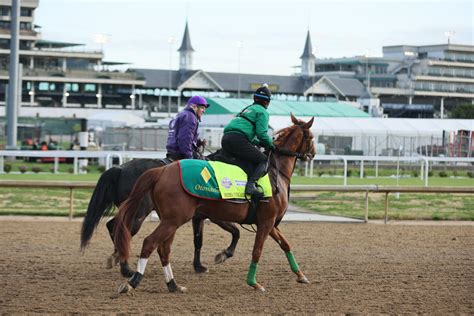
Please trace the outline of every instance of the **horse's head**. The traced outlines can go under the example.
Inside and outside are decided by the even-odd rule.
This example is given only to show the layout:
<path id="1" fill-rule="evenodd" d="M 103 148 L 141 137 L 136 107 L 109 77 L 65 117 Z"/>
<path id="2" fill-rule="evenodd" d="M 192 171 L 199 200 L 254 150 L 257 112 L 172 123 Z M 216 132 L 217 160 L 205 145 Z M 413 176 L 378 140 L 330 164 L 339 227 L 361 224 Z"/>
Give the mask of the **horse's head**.
<path id="1" fill-rule="evenodd" d="M 294 125 L 281 130 L 276 133 L 278 137 L 274 142 L 278 152 L 284 155 L 290 156 L 294 156 L 303 160 L 312 159 L 315 154 L 315 147 L 313 141 L 313 135 L 310 129 L 314 121 L 314 117 L 307 122 L 296 118 L 291 112 L 291 119 Z"/>

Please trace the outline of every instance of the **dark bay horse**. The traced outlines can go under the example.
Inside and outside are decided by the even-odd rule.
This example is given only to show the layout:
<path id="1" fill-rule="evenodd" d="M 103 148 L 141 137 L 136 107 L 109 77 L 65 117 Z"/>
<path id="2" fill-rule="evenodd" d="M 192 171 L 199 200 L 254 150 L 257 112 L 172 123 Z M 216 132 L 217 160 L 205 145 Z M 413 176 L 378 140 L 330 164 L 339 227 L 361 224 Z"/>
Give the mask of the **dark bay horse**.
<path id="1" fill-rule="evenodd" d="M 81 232 L 81 249 L 84 249 L 89 243 L 94 231 L 102 218 L 110 215 L 113 210 L 114 206 L 119 207 L 126 200 L 133 188 L 136 181 L 144 172 L 153 168 L 161 167 L 167 164 L 163 161 L 158 159 L 134 159 L 117 167 L 113 167 L 104 172 L 101 176 L 94 190 L 87 209 L 86 215 L 83 221 Z M 195 250 L 193 264 L 194 268 L 197 273 L 206 272 L 208 269 L 201 264 L 200 255 L 203 238 L 203 224 L 206 217 L 197 213 L 192 220 Z M 215 256 L 215 263 L 220 263 L 233 256 L 238 241 L 240 237 L 240 233 L 235 224 L 227 222 L 214 220 L 213 222 L 232 234 L 231 244 L 224 250 Z M 131 234 L 135 235 L 139 230 L 146 218 L 154 208 L 150 198 L 147 195 L 141 202 L 139 209 L 131 225 Z M 106 267 L 109 269 L 118 263 L 118 255 L 115 250 L 108 258 Z M 112 241 L 114 240 L 114 226 L 117 218 L 112 218 L 106 225 Z M 128 263 L 123 263 L 122 267 L 132 273 L 128 267 Z"/>
<path id="2" fill-rule="evenodd" d="M 128 261 L 130 254 L 131 229 L 136 215 L 140 210 L 140 202 L 145 195 L 150 194 L 154 206 L 161 218 L 159 225 L 150 235 L 145 238 L 137 265 L 137 270 L 127 282 L 119 287 L 119 293 L 126 293 L 137 287 L 142 279 L 149 256 L 157 249 L 163 269 L 166 282 L 169 292 L 185 292 L 186 288 L 178 286 L 174 278 L 170 263 L 170 250 L 177 229 L 192 218 L 196 214 L 202 214 L 213 219 L 241 223 L 245 220 L 248 210 L 248 204 L 236 204 L 220 200 L 208 200 L 193 196 L 185 192 L 180 183 L 180 166 L 176 162 L 164 167 L 150 170 L 144 173 L 137 181 L 129 198 L 120 206 L 115 227 L 115 244 L 121 262 Z M 257 229 L 252 255 L 252 259 L 247 276 L 247 284 L 260 291 L 266 290 L 256 281 L 256 271 L 265 241 L 269 235 L 277 242 L 286 255 L 292 271 L 297 275 L 297 282 L 302 283 L 309 282 L 300 269 L 293 255 L 289 243 L 278 227 L 286 211 L 288 203 L 288 192 L 290 180 L 297 158 L 313 157 L 315 153 L 312 134 L 309 128 L 313 125 L 314 117 L 307 123 L 291 115 L 291 119 L 294 125 L 279 131 L 274 142 L 276 149 L 272 155 L 270 162 L 269 173 L 273 189 L 273 194 L 268 203 L 260 203 L 254 223 Z"/>

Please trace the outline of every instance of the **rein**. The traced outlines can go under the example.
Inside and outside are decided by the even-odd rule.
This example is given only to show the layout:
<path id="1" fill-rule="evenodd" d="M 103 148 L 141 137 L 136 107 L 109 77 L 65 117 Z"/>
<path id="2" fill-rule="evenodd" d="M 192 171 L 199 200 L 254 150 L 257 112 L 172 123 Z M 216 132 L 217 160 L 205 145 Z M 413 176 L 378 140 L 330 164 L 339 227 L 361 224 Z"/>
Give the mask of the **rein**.
<path id="1" fill-rule="evenodd" d="M 302 154 L 298 152 L 292 151 L 285 149 L 280 149 L 276 148 L 275 151 L 277 153 L 284 156 L 295 157 L 298 159 L 302 159 L 303 160 L 307 158 L 306 154 Z"/>

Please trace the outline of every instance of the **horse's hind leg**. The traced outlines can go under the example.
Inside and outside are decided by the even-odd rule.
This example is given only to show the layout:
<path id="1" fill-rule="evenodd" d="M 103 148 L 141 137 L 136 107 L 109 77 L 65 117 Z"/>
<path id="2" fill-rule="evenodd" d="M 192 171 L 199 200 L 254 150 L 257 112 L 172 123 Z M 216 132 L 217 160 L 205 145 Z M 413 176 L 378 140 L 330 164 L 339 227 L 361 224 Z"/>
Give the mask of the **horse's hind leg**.
<path id="1" fill-rule="evenodd" d="M 212 221 L 215 223 L 225 230 L 231 233 L 232 234 L 232 238 L 231 243 L 227 249 L 225 249 L 221 252 L 215 256 L 214 262 L 215 264 L 219 264 L 230 258 L 234 255 L 235 249 L 240 238 L 240 232 L 236 225 L 234 223 L 221 221 Z"/>
<path id="2" fill-rule="evenodd" d="M 143 278 L 148 259 L 155 249 L 159 248 L 160 259 L 162 263 L 165 274 L 165 277 L 167 281 L 168 289 L 171 291 L 169 284 L 174 285 L 175 291 L 185 291 L 185 288 L 177 286 L 174 280 L 170 264 L 169 263 L 169 256 L 172 240 L 178 226 L 172 223 L 161 221 L 158 227 L 148 236 L 144 239 L 140 257 L 137 264 L 137 270 L 127 282 L 119 287 L 119 293 L 125 293 L 138 286 Z"/>
<path id="3" fill-rule="evenodd" d="M 118 253 L 114 247 L 114 252 L 107 258 L 106 263 L 106 269 L 111 269 L 119 263 L 119 260 Z M 114 234 L 113 234 L 115 222 L 115 217 L 114 217 L 106 223 L 106 226 L 108 230 L 110 236 L 112 240 L 113 243 L 114 241 Z"/>
<path id="4" fill-rule="evenodd" d="M 131 229 L 131 233 L 132 237 L 137 234 L 141 227 L 144 221 L 152 209 L 150 205 L 149 206 L 150 202 L 146 201 L 146 204 L 141 206 L 141 210 L 144 210 L 139 212 L 138 216 L 134 218 Z M 107 260 L 107 264 L 106 266 L 108 270 L 112 268 L 119 263 L 118 253 L 115 248 L 113 253 L 109 256 Z M 121 273 L 124 277 L 130 277 L 135 273 L 130 267 L 127 261 L 120 263 L 120 267 Z M 115 217 L 108 222 L 107 223 L 107 227 L 113 242 L 114 238 L 113 232 L 115 223 Z"/>
<path id="5" fill-rule="evenodd" d="M 295 259 L 288 241 L 278 228 L 274 227 L 270 233 L 270 235 L 280 246 L 280 247 L 285 253 L 289 263 L 292 271 L 297 275 L 297 282 L 302 283 L 309 283 L 309 280 L 304 275 L 301 271 Z"/>
<path id="6" fill-rule="evenodd" d="M 203 239 L 203 226 L 205 217 L 197 214 L 192 218 L 192 222 L 194 241 L 194 253 L 193 266 L 196 273 L 201 273 L 208 272 L 208 268 L 201 264 L 200 255 L 202 247 Z"/>

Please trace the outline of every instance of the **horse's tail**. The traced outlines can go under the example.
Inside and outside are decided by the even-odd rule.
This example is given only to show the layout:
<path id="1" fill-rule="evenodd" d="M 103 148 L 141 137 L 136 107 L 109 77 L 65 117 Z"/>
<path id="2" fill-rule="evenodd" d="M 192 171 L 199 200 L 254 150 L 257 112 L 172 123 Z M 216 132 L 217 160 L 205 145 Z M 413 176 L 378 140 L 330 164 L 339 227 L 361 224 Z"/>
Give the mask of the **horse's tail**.
<path id="1" fill-rule="evenodd" d="M 121 261 L 127 261 L 130 255 L 131 227 L 133 223 L 133 219 L 136 217 L 139 210 L 140 202 L 149 191 L 152 190 L 159 180 L 164 168 L 161 167 L 148 170 L 138 178 L 129 197 L 120 205 L 118 213 L 116 217 L 114 240 L 115 246 Z"/>
<path id="2" fill-rule="evenodd" d="M 117 167 L 112 167 L 102 174 L 92 194 L 82 226 L 81 233 L 81 249 L 84 250 L 87 246 L 91 238 L 93 233 L 102 217 L 108 216 L 113 210 L 114 203 L 117 199 L 117 185 L 121 172 L 121 168 Z"/>

